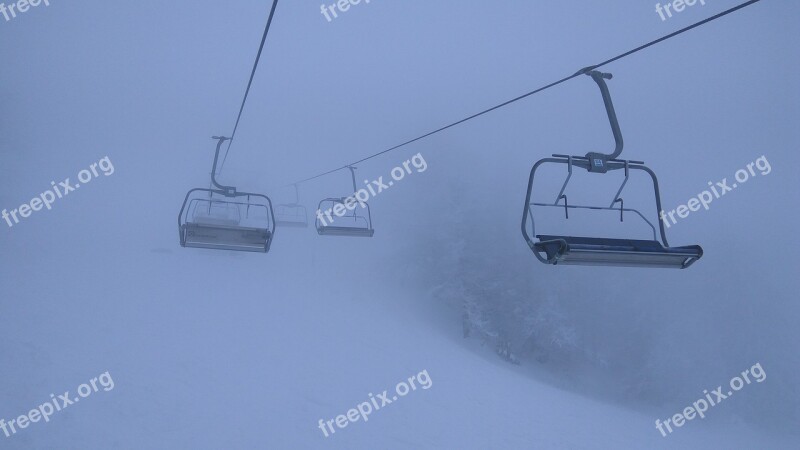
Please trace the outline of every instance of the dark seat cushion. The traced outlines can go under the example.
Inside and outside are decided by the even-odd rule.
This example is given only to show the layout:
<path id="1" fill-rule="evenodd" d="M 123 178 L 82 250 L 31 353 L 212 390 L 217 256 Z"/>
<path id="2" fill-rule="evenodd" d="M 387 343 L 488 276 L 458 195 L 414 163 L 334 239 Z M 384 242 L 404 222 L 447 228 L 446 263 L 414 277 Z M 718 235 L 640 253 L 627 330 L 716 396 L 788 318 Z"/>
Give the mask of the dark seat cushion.
<path id="1" fill-rule="evenodd" d="M 579 237 L 570 236 L 536 235 L 540 240 L 535 246 L 534 251 L 544 251 L 547 255 L 547 261 L 551 264 L 620 266 L 637 267 L 686 268 L 701 257 L 703 253 L 702 248 L 696 245 L 680 247 L 664 247 L 659 241 Z"/>
<path id="2" fill-rule="evenodd" d="M 649 240 L 621 239 L 566 236 L 542 235 L 537 235 L 540 241 L 564 240 L 570 249 L 578 250 L 582 249 L 589 250 L 624 251 L 644 252 L 653 253 L 676 253 L 685 254 L 702 253 L 698 246 L 672 247 L 664 247 L 659 241 Z"/>
<path id="3" fill-rule="evenodd" d="M 659 241 L 648 240 L 619 239 L 609 238 L 580 237 L 570 236 L 537 235 L 540 241 L 558 240 L 560 239 L 566 241 L 569 246 L 587 246 L 610 247 L 615 247 L 628 250 L 657 251 L 661 251 L 665 249 Z"/>

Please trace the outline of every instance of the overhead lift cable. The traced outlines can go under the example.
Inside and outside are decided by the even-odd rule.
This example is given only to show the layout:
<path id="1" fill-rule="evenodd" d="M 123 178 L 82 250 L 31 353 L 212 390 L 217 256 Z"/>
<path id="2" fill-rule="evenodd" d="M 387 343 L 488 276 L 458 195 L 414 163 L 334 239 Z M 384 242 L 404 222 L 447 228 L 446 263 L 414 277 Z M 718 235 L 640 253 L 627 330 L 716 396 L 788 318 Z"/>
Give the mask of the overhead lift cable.
<path id="1" fill-rule="evenodd" d="M 227 149 L 222 164 L 224 165 L 239 124 L 260 59 L 278 1 L 274 0 L 244 96 L 231 137 L 217 136 L 212 137 L 217 143 L 212 168 L 209 188 L 193 188 L 187 193 L 178 216 L 179 243 L 183 247 L 268 253 L 275 233 L 276 222 L 271 200 L 266 195 L 240 191 L 234 186 L 220 184 L 216 177 L 222 169 L 221 165 L 217 171 L 221 147 L 228 140 Z"/>
<path id="2" fill-rule="evenodd" d="M 233 130 L 229 140 L 225 154 L 219 170 L 221 172 L 226 161 L 238 127 L 252 84 L 260 59 L 266 40 L 275 12 L 279 0 L 273 0 L 272 6 L 254 63 L 247 86 Z"/>
<path id="3" fill-rule="evenodd" d="M 586 67 L 573 74 L 504 102 L 432 131 L 358 160 L 308 178 L 303 179 L 291 184 L 297 184 L 307 182 L 347 168 L 406 146 L 496 110 L 568 81 L 581 75 L 588 74 L 592 71 L 674 37 L 751 5 L 762 0 L 750 0 L 681 29 L 606 60 L 598 64 Z"/>

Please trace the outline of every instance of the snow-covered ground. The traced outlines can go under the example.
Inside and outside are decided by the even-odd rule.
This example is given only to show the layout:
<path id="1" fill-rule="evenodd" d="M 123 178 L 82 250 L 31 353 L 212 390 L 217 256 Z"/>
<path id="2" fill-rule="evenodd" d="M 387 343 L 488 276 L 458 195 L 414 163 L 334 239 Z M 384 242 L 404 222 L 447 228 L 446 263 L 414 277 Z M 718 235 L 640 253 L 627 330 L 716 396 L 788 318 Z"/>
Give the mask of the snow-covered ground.
<path id="1" fill-rule="evenodd" d="M 238 255 L 154 245 L 145 230 L 160 225 L 134 224 L 85 234 L 78 221 L 51 233 L 45 223 L 20 226 L 17 242 L 38 242 L 30 245 L 11 244 L 11 254 L 25 254 L 25 261 L 45 262 L 31 267 L 14 267 L 14 278 L 4 286 L 3 312 L 0 322 L 3 331 L 1 416 L 7 420 L 38 406 L 52 393 L 61 394 L 108 370 L 114 381 L 113 390 L 100 391 L 54 415 L 49 423 L 37 423 L 0 442 L 7 448 L 574 448 L 796 448 L 794 441 L 740 424 L 714 421 L 712 411 L 704 423 L 694 420 L 664 439 L 653 426 L 659 412 L 631 409 L 562 389 L 551 375 L 534 364 L 510 365 L 474 340 L 462 340 L 459 318 L 401 280 L 380 279 L 382 270 L 366 259 L 341 261 L 326 254 L 350 246 L 379 259 L 366 242 L 321 240 L 314 252 L 302 251 L 304 241 L 317 238 L 310 230 L 280 230 L 272 253 Z M 376 395 L 424 370 L 430 375 L 430 389 L 419 389 L 326 438 L 318 426 L 319 419 L 330 420 Z M 53 245 L 66 237 L 81 248 Z"/>

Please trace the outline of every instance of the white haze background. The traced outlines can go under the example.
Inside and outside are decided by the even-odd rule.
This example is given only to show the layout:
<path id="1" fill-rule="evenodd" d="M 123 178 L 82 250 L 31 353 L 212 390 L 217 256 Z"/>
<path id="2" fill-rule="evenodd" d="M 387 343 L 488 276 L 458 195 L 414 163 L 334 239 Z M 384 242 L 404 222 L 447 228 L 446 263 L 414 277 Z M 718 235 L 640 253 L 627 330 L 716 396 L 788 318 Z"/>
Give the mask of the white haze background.
<path id="1" fill-rule="evenodd" d="M 429 165 L 373 200 L 376 235 L 370 240 L 321 238 L 311 230 L 279 229 L 269 255 L 180 249 L 175 220 L 186 190 L 207 185 L 215 135 L 231 131 L 269 6 L 263 1 L 128 2 L 91 0 L 39 6 L 0 27 L 0 208 L 14 208 L 107 155 L 116 169 L 12 228 L 0 229 L 0 418 L 11 419 L 108 370 L 116 389 L 99 393 L 0 442 L 8 448 L 798 448 L 798 240 L 798 38 L 798 3 L 769 0 L 603 68 L 615 75 L 609 83 L 626 143 L 622 157 L 646 161 L 660 177 L 664 207 L 671 209 L 764 154 L 773 168 L 668 229 L 671 245 L 702 244 L 706 256 L 687 271 L 543 266 L 531 255 L 518 231 L 528 174 L 532 163 L 553 153 L 582 154 L 614 147 L 599 93 L 586 76 L 359 166 L 359 177 L 374 179 L 419 152 Z M 363 3 L 329 24 L 314 1 L 281 1 L 222 182 L 269 193 L 276 203 L 293 200 L 285 184 L 345 164 L 488 107 L 737 4 L 733 1 L 706 2 L 661 23 L 651 4 L 630 0 L 610 2 L 462 2 L 445 0 Z M 768 377 L 751 385 L 665 438 L 653 427 L 656 417 L 664 420 L 759 361 Z M 333 417 L 424 369 L 434 383 L 325 439 L 316 421 Z M 320 198 L 350 193 L 346 171 L 301 186 L 301 201 L 312 211 Z M 621 177 L 602 179 L 577 173 L 569 194 L 609 202 Z M 647 184 L 632 180 L 625 190 L 625 202 L 653 213 Z M 563 173 L 546 176 L 541 198 L 555 196 Z M 464 305 L 472 321 L 469 339 L 462 338 Z M 595 225 L 586 232 L 612 233 Z"/>

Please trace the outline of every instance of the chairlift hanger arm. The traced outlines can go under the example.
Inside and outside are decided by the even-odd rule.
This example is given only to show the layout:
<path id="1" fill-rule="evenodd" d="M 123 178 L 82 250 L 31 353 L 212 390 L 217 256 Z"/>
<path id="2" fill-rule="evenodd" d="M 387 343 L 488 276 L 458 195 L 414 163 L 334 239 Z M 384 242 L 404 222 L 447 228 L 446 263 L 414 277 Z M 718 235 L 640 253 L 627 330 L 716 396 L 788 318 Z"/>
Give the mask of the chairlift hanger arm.
<path id="1" fill-rule="evenodd" d="M 353 189 L 353 195 L 357 194 L 358 189 L 356 184 L 355 175 L 355 169 L 357 169 L 357 167 L 349 165 L 346 167 L 350 170 L 351 174 Z"/>
<path id="2" fill-rule="evenodd" d="M 590 152 L 585 155 L 591 163 L 588 171 L 604 173 L 608 170 L 606 166 L 606 161 L 618 158 L 623 149 L 624 142 L 608 87 L 605 80 L 614 77 L 609 73 L 605 73 L 593 70 L 583 72 L 594 80 L 600 89 L 604 104 L 615 142 L 615 148 L 613 154 L 607 154 L 596 152 Z"/>
<path id="3" fill-rule="evenodd" d="M 294 187 L 295 199 L 294 205 L 298 205 L 299 203 L 299 192 L 297 183 L 294 183 L 293 186 Z"/>
<path id="4" fill-rule="evenodd" d="M 219 189 L 223 191 L 223 195 L 228 196 L 236 196 L 236 188 L 232 186 L 226 186 L 222 185 L 216 180 L 217 166 L 221 147 L 225 141 L 229 140 L 231 139 L 223 136 L 212 136 L 212 139 L 218 140 L 216 150 L 212 168 L 211 177 L 212 184 Z"/>

